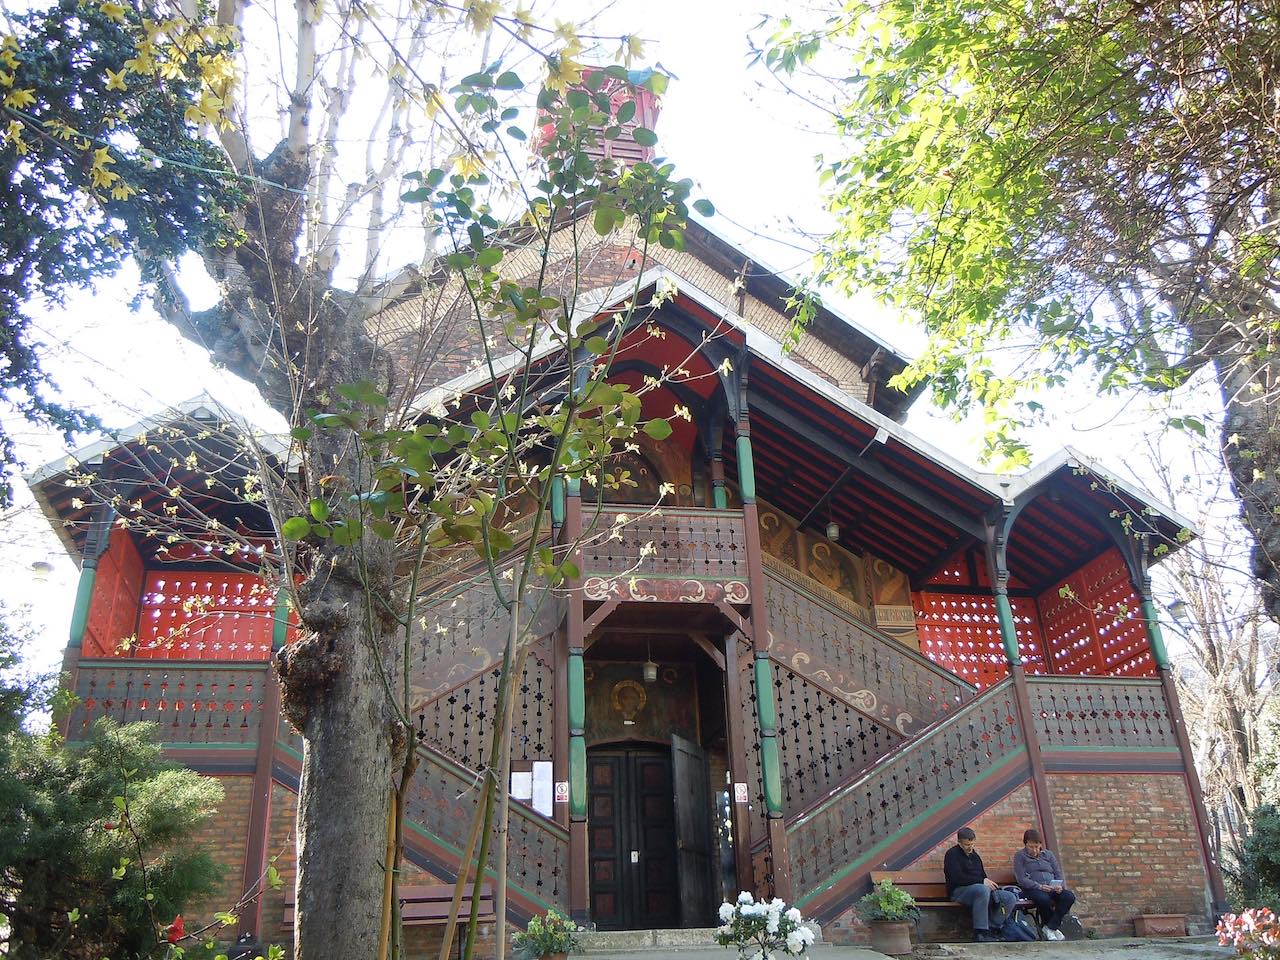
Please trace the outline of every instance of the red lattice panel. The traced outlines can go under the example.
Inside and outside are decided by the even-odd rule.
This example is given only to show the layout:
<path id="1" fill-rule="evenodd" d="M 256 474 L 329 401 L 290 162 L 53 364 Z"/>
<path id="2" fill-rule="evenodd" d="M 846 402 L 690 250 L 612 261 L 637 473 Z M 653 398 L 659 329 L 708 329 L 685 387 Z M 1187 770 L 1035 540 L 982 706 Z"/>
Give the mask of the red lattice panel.
<path id="1" fill-rule="evenodd" d="M 1071 675 L 1128 676 L 1154 676 L 1154 665 L 1150 653 L 1147 626 L 1125 564 L 1118 552 L 1111 549 L 1064 582 L 1074 595 L 1065 598 L 1060 595 L 1061 585 L 1053 587 L 1037 598 L 1046 641 L 1053 654 L 1054 673 Z"/>
<path id="2" fill-rule="evenodd" d="M 275 601 L 274 593 L 255 574 L 176 571 L 154 571 L 147 574 L 139 620 L 137 649 L 130 652 L 131 656 L 170 659 L 265 660 L 271 657 Z"/>
<path id="3" fill-rule="evenodd" d="M 130 536 L 125 530 L 117 528 L 111 532 L 108 549 L 100 556 L 83 644 L 83 655 L 89 657 L 116 656 L 120 642 L 132 636 L 135 630 L 143 581 L 143 562 Z"/>
<path id="4" fill-rule="evenodd" d="M 1008 675 L 994 597 L 977 595 L 922 592 L 913 595 L 921 652 L 931 660 L 982 690 Z M 1021 657 L 1030 673 L 1044 673 L 1040 626 L 1033 599 L 1013 596 L 1011 602 Z"/>
<path id="5" fill-rule="evenodd" d="M 1116 551 L 1112 551 L 1100 557 L 1085 567 L 1081 574 L 1094 612 L 1101 658 L 1101 674 L 1109 676 L 1128 676 L 1151 677 L 1156 673 L 1150 651 L 1148 626 L 1142 612 L 1140 599 L 1133 588 L 1126 564 Z"/>

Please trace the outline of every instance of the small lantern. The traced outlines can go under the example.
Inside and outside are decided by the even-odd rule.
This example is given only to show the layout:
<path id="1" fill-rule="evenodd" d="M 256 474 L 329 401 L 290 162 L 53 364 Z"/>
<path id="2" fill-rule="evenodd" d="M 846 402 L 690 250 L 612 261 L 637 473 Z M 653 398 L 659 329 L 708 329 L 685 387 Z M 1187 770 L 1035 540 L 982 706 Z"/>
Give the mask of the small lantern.
<path id="1" fill-rule="evenodd" d="M 658 676 L 658 664 L 652 659 L 651 648 L 651 642 L 647 640 L 647 659 L 642 668 L 642 675 L 645 683 L 656 683 Z"/>
<path id="2" fill-rule="evenodd" d="M 826 538 L 832 541 L 838 541 L 840 536 L 840 527 L 835 521 L 829 521 L 826 527 Z"/>

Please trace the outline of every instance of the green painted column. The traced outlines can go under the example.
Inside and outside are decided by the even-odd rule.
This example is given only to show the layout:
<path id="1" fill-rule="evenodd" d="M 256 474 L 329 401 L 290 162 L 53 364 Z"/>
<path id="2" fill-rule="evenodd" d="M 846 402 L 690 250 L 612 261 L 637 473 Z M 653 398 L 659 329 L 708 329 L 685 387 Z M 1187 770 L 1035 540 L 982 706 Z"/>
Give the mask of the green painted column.
<path id="1" fill-rule="evenodd" d="M 757 653 L 754 665 L 756 686 L 757 714 L 761 739 L 761 763 L 766 811 L 771 816 L 782 816 L 781 762 L 776 733 L 777 726 L 772 665 L 767 655 Z"/>
<path id="2" fill-rule="evenodd" d="M 566 513 L 566 495 L 564 478 L 558 475 L 552 478 L 552 486 L 550 503 L 553 526 L 559 527 L 564 524 Z"/>
<path id="3" fill-rule="evenodd" d="M 569 751 L 570 816 L 585 817 L 587 813 L 587 759 L 584 733 L 585 717 L 585 674 L 582 652 L 570 652 L 568 666 L 568 717 L 570 738 Z"/>
<path id="4" fill-rule="evenodd" d="M 286 645 L 288 636 L 291 607 L 289 603 L 287 591 L 283 587 L 278 590 L 273 615 L 272 646 L 273 651 L 280 650 Z"/>
<path id="5" fill-rule="evenodd" d="M 1149 642 L 1153 659 L 1157 667 L 1161 669 L 1167 668 L 1170 664 L 1168 653 L 1164 642 L 1159 620 L 1159 613 L 1154 603 L 1150 599 L 1142 602 L 1142 613 L 1148 625 Z"/>
<path id="6" fill-rule="evenodd" d="M 744 503 L 754 503 L 756 494 L 753 458 L 750 438 L 748 434 L 740 432 L 737 437 L 738 468 L 740 489 Z"/>
<path id="7" fill-rule="evenodd" d="M 73 608 L 69 636 L 69 647 L 78 649 L 82 647 L 93 597 L 97 568 L 97 559 L 90 560 L 86 558 L 82 564 Z"/>
<path id="8" fill-rule="evenodd" d="M 1011 664 L 1020 663 L 1021 659 L 1016 632 L 1016 627 L 1010 602 L 1006 593 L 1001 589 L 995 595 L 998 622 L 1002 642 L 1007 660 Z"/>

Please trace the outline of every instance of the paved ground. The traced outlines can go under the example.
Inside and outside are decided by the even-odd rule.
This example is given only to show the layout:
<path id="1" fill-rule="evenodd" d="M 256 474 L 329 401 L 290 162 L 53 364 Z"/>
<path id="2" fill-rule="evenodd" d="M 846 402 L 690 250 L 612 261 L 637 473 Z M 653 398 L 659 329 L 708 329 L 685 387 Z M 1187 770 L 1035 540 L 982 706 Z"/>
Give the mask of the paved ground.
<path id="1" fill-rule="evenodd" d="M 912 960 L 1014 960 L 1019 957 L 1034 960 L 1225 960 L 1235 955 L 1233 950 L 1218 946 L 1214 938 L 1148 939 L 1135 938 L 1112 939 L 1054 943 L 1044 942 L 1000 944 L 930 944 L 917 947 Z M 701 946 L 630 952 L 626 951 L 590 952 L 587 960 L 602 960 L 606 957 L 628 960 L 735 960 L 736 956 L 727 949 Z M 810 960 L 887 960 L 884 956 L 868 949 L 820 944 L 810 949 Z"/>

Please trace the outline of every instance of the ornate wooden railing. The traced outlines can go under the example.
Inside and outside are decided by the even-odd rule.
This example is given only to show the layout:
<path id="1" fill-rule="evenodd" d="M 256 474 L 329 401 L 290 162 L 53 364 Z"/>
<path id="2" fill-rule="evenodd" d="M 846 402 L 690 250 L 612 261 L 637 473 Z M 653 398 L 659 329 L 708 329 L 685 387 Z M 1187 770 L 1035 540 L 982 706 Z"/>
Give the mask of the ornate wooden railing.
<path id="1" fill-rule="evenodd" d="M 771 569 L 766 571 L 766 601 L 768 607 L 771 657 L 834 692 L 851 705 L 908 735 L 919 731 L 973 697 L 974 689 L 955 675 L 889 637 L 883 636 L 827 601 L 803 590 L 798 584 Z"/>
<path id="2" fill-rule="evenodd" d="M 406 819 L 429 836 L 425 839 L 443 844 L 445 853 L 455 855 L 464 847 L 472 818 L 479 801 L 480 775 L 463 768 L 431 749 L 422 746 L 419 750 L 422 761 L 415 775 L 406 802 Z M 521 804 L 512 803 L 509 822 L 507 879 L 536 905 L 568 910 L 568 833 L 554 822 Z M 497 862 L 496 845 L 491 848 L 490 868 Z"/>
<path id="3" fill-rule="evenodd" d="M 782 768 L 783 810 L 785 816 L 795 816 L 871 766 L 906 739 L 893 729 L 861 714 L 841 699 L 779 664 L 773 670 L 773 696 L 777 718 L 777 740 Z M 757 746 L 760 742 L 757 702 L 758 694 L 752 656 L 748 654 L 739 661 L 740 712 L 748 743 Z M 749 753 L 748 783 L 753 792 L 750 822 L 752 843 L 763 840 L 767 827 L 763 785 L 758 748 Z"/>
<path id="4" fill-rule="evenodd" d="M 786 824 L 791 864 L 793 888 L 801 902 L 840 879 L 859 858 L 948 799 L 965 792 L 1025 749 L 1018 727 L 1011 681 L 996 685 L 896 751 L 880 759 L 871 770 L 825 798 Z"/>
<path id="5" fill-rule="evenodd" d="M 723 597 L 736 604 L 748 601 L 748 569 L 744 520 L 741 511 L 685 508 L 649 508 L 606 504 L 597 516 L 593 505 L 583 504 L 583 526 L 595 525 L 581 551 L 584 588 L 588 599 L 604 599 L 609 596 L 640 600 L 714 600 Z M 618 517 L 625 517 L 625 524 L 614 526 Z"/>
<path id="6" fill-rule="evenodd" d="M 265 685 L 269 663 L 204 663 L 197 661 L 146 662 L 84 659 L 78 663 L 75 690 L 78 700 L 68 721 L 68 739 L 81 739 L 96 719 L 106 716 L 121 723 L 144 721 L 158 723 L 160 742 L 172 744 L 255 744 L 261 727 Z"/>
<path id="7" fill-rule="evenodd" d="M 1039 743 L 1046 748 L 1112 748 L 1117 750 L 1148 749 L 1178 749 L 1172 718 L 1159 680 L 1056 676 L 1028 678 L 1028 693 L 1032 717 Z"/>

